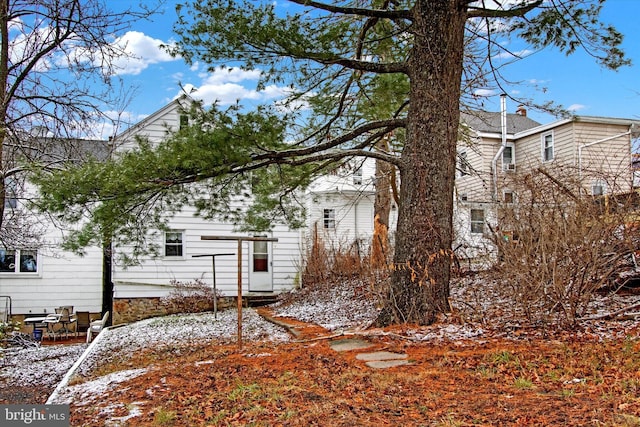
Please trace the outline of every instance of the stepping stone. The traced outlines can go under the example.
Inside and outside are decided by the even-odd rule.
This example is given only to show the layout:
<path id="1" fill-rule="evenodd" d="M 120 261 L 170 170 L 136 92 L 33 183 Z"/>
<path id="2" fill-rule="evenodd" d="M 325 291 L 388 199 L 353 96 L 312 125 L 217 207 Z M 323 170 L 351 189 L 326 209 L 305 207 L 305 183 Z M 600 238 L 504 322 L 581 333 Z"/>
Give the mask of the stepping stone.
<path id="1" fill-rule="evenodd" d="M 408 365 L 408 354 L 403 354 L 384 351 L 378 351 L 380 352 L 365 353 L 357 354 L 356 359 L 366 361 L 366 365 L 373 368 L 380 369 L 388 368 L 397 366 Z"/>
<path id="2" fill-rule="evenodd" d="M 366 365 L 372 368 L 381 369 L 387 368 L 404 365 L 408 365 L 410 363 L 406 360 L 383 360 L 381 361 L 370 361 L 366 362 Z"/>
<path id="3" fill-rule="evenodd" d="M 359 354 L 355 357 L 359 360 L 370 361 L 380 361 L 397 360 L 408 359 L 408 354 L 403 354 L 384 351 L 378 351 L 380 352 L 364 353 Z"/>
<path id="4" fill-rule="evenodd" d="M 341 339 L 343 340 L 338 340 L 330 342 L 330 347 L 334 350 L 338 352 L 349 351 L 363 349 L 371 347 L 373 344 L 369 343 L 369 342 L 358 339 Z"/>

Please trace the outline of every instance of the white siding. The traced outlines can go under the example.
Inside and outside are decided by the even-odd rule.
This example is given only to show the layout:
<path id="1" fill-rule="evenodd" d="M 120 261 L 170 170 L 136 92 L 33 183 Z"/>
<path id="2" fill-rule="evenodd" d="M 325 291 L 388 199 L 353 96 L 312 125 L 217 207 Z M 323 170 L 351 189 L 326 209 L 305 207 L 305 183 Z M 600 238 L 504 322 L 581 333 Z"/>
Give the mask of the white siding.
<path id="1" fill-rule="evenodd" d="M 38 270 L 37 274 L 25 273 L 0 273 L 0 295 L 10 296 L 12 300 L 12 314 L 21 314 L 51 312 L 57 307 L 64 305 L 73 305 L 75 310 L 97 312 L 101 311 L 102 283 L 102 252 L 100 248 L 92 247 L 85 249 L 86 255 L 81 257 L 71 253 L 59 250 L 60 234 L 51 228 L 44 239 L 48 242 L 48 247 L 38 248 Z"/>
<path id="2" fill-rule="evenodd" d="M 233 225 L 229 224 L 209 222 L 195 217 L 188 212 L 184 212 L 170 221 L 170 229 L 183 231 L 183 257 L 179 258 L 146 258 L 138 265 L 125 268 L 117 265 L 114 269 L 115 296 L 119 298 L 153 296 L 164 296 L 173 289 L 169 285 L 171 281 L 190 282 L 196 279 L 201 279 L 212 285 L 213 267 L 211 257 L 192 257 L 196 255 L 233 253 L 233 256 L 216 256 L 216 288 L 226 295 L 237 295 L 237 261 L 238 243 L 234 240 L 201 240 L 201 236 L 251 236 L 246 233 L 235 233 Z M 277 238 L 272 244 L 273 291 L 278 292 L 290 289 L 294 286 L 300 261 L 299 232 L 280 226 L 267 236 Z M 250 242 L 244 241 L 242 245 L 242 274 L 243 292 L 248 292 L 249 276 L 249 248 Z M 161 236 L 155 242 L 162 245 Z"/>
<path id="3" fill-rule="evenodd" d="M 246 233 L 236 233 L 233 224 L 219 222 L 207 221 L 195 216 L 195 208 L 187 207 L 168 221 L 170 229 L 183 232 L 183 256 L 179 258 L 171 257 L 144 258 L 140 264 L 126 268 L 117 264 L 114 267 L 113 276 L 116 298 L 166 296 L 171 290 L 170 281 L 191 282 L 196 279 L 201 279 L 208 283 L 212 283 L 213 269 L 211 257 L 192 257 L 196 255 L 224 253 L 234 253 L 234 256 L 216 256 L 216 288 L 224 294 L 230 296 L 237 294 L 237 241 L 201 240 L 201 236 L 251 236 Z M 268 237 L 278 238 L 277 242 L 272 242 L 272 269 L 273 291 L 277 293 L 293 288 L 295 284 L 301 256 L 299 231 L 289 229 L 283 226 L 276 226 Z M 154 142 L 163 140 L 167 135 L 167 129 L 177 130 L 179 126 L 180 101 L 174 101 L 117 138 L 124 149 L 131 149 L 135 136 L 143 136 Z M 249 288 L 249 242 L 245 241 L 242 245 L 242 281 L 243 293 L 247 293 Z M 164 234 L 160 232 L 157 236 L 151 237 L 149 242 L 163 246 Z M 129 252 L 130 248 L 117 248 L 117 252 Z"/>

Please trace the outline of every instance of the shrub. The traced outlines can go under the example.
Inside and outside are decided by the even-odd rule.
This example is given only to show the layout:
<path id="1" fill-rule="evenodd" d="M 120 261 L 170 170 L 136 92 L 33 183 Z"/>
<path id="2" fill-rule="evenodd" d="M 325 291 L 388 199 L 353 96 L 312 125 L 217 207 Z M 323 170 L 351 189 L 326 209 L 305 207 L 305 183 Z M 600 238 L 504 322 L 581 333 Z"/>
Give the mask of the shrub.
<path id="1" fill-rule="evenodd" d="M 191 282 L 182 282 L 174 280 L 170 281 L 173 288 L 169 294 L 161 299 L 162 303 L 166 306 L 169 313 L 195 313 L 199 312 L 210 311 L 214 309 L 214 298 L 221 298 L 222 294 L 218 291 L 217 295 L 215 295 L 212 286 L 204 282 L 200 279 L 196 279 Z"/>
<path id="2" fill-rule="evenodd" d="M 498 249 L 498 262 L 495 268 L 497 279 L 503 283 L 515 303 L 513 307 L 533 323 L 546 323 L 559 320 L 563 324 L 571 326 L 583 315 L 595 292 L 607 286 L 616 268 L 635 248 L 631 230 L 628 225 L 629 213 L 633 208 L 630 196 L 600 197 L 585 195 L 581 184 L 569 170 L 558 169 L 553 171 L 539 169 L 535 172 L 513 180 L 510 185 L 517 197 L 517 203 L 503 204 L 498 208 L 500 229 L 493 232 L 494 242 Z"/>

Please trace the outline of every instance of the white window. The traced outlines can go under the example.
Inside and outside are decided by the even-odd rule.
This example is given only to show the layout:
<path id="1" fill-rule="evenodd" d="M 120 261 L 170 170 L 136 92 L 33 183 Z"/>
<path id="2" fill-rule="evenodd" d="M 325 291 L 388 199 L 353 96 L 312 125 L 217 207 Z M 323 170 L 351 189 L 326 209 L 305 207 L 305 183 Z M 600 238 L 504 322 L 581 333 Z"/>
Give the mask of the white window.
<path id="1" fill-rule="evenodd" d="M 548 162 L 554 160 L 554 137 L 552 132 L 542 135 L 542 158 L 544 162 Z"/>
<path id="2" fill-rule="evenodd" d="M 8 177 L 5 181 L 5 208 L 15 209 L 17 206 L 18 182 L 14 178 Z"/>
<path id="3" fill-rule="evenodd" d="M 596 180 L 592 182 L 591 187 L 591 194 L 594 196 L 601 196 L 606 194 L 606 184 L 607 183 L 602 180 Z"/>
<path id="4" fill-rule="evenodd" d="M 181 114 L 179 117 L 179 129 L 182 129 L 180 130 L 187 128 L 189 125 L 189 116 L 185 114 Z"/>
<path id="5" fill-rule="evenodd" d="M 471 229 L 471 233 L 478 234 L 484 234 L 484 210 L 480 209 L 471 209 L 470 214 Z"/>
<path id="6" fill-rule="evenodd" d="M 165 256 L 170 257 L 183 257 L 183 233 L 179 231 L 170 231 L 165 233 Z"/>
<path id="7" fill-rule="evenodd" d="M 502 171 L 515 171 L 515 147 L 513 143 L 507 143 L 502 153 Z"/>
<path id="8" fill-rule="evenodd" d="M 361 168 L 358 168 L 353 174 L 353 184 L 356 185 L 361 185 L 362 183 L 363 177 L 363 173 Z"/>
<path id="9" fill-rule="evenodd" d="M 469 169 L 469 165 L 466 151 L 462 151 L 458 153 L 458 170 L 460 174 L 460 176 L 465 176 L 470 174 Z"/>
<path id="10" fill-rule="evenodd" d="M 333 209 L 324 209 L 323 214 L 323 228 L 328 229 L 334 229 L 335 227 L 335 210 Z"/>
<path id="11" fill-rule="evenodd" d="M 510 190 L 504 190 L 503 193 L 503 200 L 505 204 L 513 204 L 514 202 L 514 195 L 512 191 Z"/>
<path id="12" fill-rule="evenodd" d="M 253 272 L 269 272 L 269 263 L 268 242 L 264 241 L 253 241 Z"/>
<path id="13" fill-rule="evenodd" d="M 17 249 L 10 249 L 0 248 L 0 273 L 37 273 L 38 269 L 38 258 L 36 250 Z"/>

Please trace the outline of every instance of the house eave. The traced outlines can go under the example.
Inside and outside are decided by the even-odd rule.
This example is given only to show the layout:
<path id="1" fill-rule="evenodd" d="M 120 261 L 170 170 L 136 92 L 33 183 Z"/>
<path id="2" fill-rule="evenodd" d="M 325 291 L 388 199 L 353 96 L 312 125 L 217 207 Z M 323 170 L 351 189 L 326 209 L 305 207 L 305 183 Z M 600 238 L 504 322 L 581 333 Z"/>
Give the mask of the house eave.
<path id="1" fill-rule="evenodd" d="M 631 127 L 633 125 L 640 126 L 640 120 L 629 119 L 625 118 L 617 118 L 593 116 L 573 116 L 573 117 L 556 121 L 548 124 L 526 130 L 515 134 L 513 138 L 518 139 L 540 133 L 571 123 L 577 122 L 599 124 L 603 124 L 627 126 Z"/>

